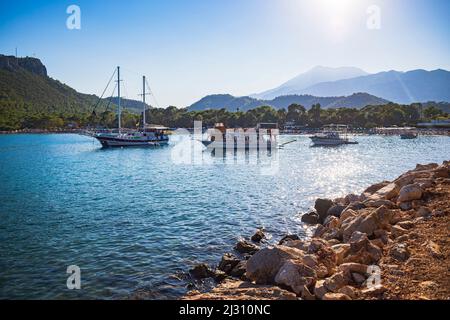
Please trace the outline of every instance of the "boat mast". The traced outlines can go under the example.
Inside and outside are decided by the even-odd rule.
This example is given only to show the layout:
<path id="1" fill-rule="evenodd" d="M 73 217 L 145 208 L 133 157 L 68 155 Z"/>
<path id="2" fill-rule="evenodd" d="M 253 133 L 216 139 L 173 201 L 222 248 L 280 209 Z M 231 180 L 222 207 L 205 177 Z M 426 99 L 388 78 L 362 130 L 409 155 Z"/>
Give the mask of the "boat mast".
<path id="1" fill-rule="evenodd" d="M 145 113 L 146 111 L 146 104 L 145 97 L 146 95 L 145 90 L 146 78 L 144 74 L 143 79 L 143 111 L 143 129 L 145 133 L 146 117 Z"/>
<path id="2" fill-rule="evenodd" d="M 120 68 L 118 65 L 117 70 L 117 74 L 118 92 L 118 128 L 120 134 L 121 132 L 121 106 L 120 89 Z"/>

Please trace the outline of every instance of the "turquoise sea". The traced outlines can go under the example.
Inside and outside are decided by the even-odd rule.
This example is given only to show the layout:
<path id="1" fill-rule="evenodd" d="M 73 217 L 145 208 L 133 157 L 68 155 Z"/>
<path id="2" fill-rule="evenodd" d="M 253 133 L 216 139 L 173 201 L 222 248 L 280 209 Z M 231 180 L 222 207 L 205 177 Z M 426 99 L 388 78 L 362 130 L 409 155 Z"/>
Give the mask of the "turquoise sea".
<path id="1" fill-rule="evenodd" d="M 27 135 L 0 135 L 0 298 L 48 299 L 79 298 L 126 298 L 138 294 L 147 298 L 177 298 L 187 290 L 187 283 L 181 275 L 197 262 L 217 263 L 224 252 L 229 252 L 240 237 L 250 236 L 257 227 L 264 227 L 274 242 L 287 232 L 307 237 L 311 230 L 301 224 L 298 213 L 307 211 L 318 197 L 337 197 L 353 192 L 359 193 L 372 183 L 392 179 L 419 163 L 440 162 L 450 159 L 450 137 L 422 136 L 414 140 L 402 140 L 398 137 L 358 136 L 359 144 L 330 148 L 311 148 L 308 136 L 282 136 L 281 141 L 298 140 L 267 156 L 251 153 L 219 157 L 200 151 L 194 161 L 173 146 L 156 149 L 124 149 L 104 150 L 91 138 L 72 134 Z M 69 290 L 66 286 L 68 265 L 78 265 L 81 270 L 81 290 Z"/>

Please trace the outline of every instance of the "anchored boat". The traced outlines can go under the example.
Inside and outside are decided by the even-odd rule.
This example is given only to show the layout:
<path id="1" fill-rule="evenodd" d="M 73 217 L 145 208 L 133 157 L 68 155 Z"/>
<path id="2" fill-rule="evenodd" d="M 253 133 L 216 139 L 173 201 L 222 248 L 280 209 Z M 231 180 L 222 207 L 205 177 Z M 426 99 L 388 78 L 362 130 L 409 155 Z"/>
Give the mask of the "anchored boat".
<path id="1" fill-rule="evenodd" d="M 418 132 L 413 128 L 406 128 L 405 131 L 400 134 L 400 138 L 403 139 L 416 139 L 418 136 Z"/>
<path id="2" fill-rule="evenodd" d="M 330 124 L 332 125 L 327 125 L 323 127 L 323 131 L 322 132 L 312 136 L 309 138 L 312 140 L 313 146 L 334 146 L 348 144 L 358 144 L 358 141 L 351 141 L 348 137 L 347 133 L 348 127 L 347 125 L 338 125 Z"/>
<path id="3" fill-rule="evenodd" d="M 256 128 L 238 129 L 227 129 L 223 123 L 216 123 L 213 129 L 209 129 L 207 133 L 207 138 L 201 141 L 203 145 L 209 149 L 213 149 L 220 148 L 230 150 L 264 150 L 262 149 L 270 150 L 277 147 L 277 139 L 279 131 L 277 123 L 259 123 Z"/>
<path id="4" fill-rule="evenodd" d="M 134 146 L 143 147 L 162 146 L 168 144 L 169 138 L 167 132 L 169 128 L 155 125 L 149 126 L 146 125 L 146 118 L 145 114 L 146 110 L 145 96 L 150 93 L 146 93 L 146 77 L 143 75 L 143 90 L 142 94 L 143 104 L 143 115 L 142 128 L 139 130 L 129 130 L 121 128 L 121 108 L 120 85 L 120 67 L 117 67 L 117 76 L 118 100 L 118 128 L 116 131 L 104 132 L 95 132 L 90 134 L 100 142 L 103 147 L 129 147 Z"/>

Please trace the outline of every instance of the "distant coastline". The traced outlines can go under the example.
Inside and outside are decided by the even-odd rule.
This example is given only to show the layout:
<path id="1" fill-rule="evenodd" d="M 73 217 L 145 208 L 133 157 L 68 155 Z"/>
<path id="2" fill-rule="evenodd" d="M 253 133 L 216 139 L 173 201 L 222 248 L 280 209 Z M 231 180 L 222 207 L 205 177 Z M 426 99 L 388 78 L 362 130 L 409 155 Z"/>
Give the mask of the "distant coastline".
<path id="1" fill-rule="evenodd" d="M 0 131 L 0 135 L 25 134 L 80 134 L 87 129 L 19 129 L 21 130 Z M 450 136 L 450 128 L 417 128 L 418 133 L 421 135 L 433 135 Z M 388 132 L 382 133 L 378 131 L 373 128 L 361 128 L 357 129 L 350 129 L 348 132 L 351 134 L 363 134 L 386 135 L 394 135 L 395 133 Z M 286 135 L 294 135 L 309 134 L 314 133 L 320 130 L 320 128 L 308 128 L 310 129 L 292 130 L 288 129 L 280 130 L 280 133 Z"/>

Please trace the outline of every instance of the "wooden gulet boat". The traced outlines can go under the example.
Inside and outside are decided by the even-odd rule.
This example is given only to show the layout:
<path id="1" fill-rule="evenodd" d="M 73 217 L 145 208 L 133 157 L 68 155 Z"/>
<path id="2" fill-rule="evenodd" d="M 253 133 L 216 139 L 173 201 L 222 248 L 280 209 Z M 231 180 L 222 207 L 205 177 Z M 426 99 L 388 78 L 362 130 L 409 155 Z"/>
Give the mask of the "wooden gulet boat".
<path id="1" fill-rule="evenodd" d="M 146 79 L 143 75 L 143 90 L 142 94 L 143 104 L 143 124 L 141 130 L 127 131 L 123 130 L 121 126 L 121 108 L 120 85 L 120 67 L 117 67 L 117 76 L 118 100 L 118 128 L 117 132 L 97 132 L 92 135 L 95 138 L 100 142 L 102 146 L 106 148 L 111 147 L 150 147 L 168 145 L 169 139 L 167 132 L 168 128 L 161 126 L 147 126 L 145 117 L 146 107 L 145 97 L 148 93 L 145 92 L 146 84 Z"/>

